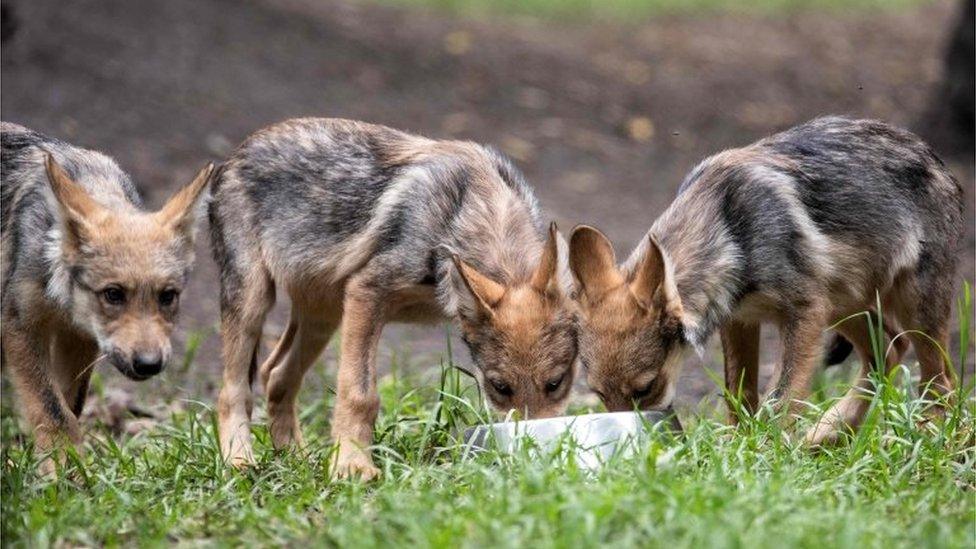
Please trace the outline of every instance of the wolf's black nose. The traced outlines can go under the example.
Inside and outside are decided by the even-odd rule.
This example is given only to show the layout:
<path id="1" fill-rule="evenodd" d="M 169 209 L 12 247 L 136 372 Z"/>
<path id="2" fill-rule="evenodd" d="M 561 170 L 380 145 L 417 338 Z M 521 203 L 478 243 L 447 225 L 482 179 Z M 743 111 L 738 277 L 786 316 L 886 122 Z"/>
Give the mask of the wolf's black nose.
<path id="1" fill-rule="evenodd" d="M 163 368 L 163 361 L 160 354 L 145 353 L 137 353 L 133 359 L 133 369 L 136 374 L 142 377 L 148 377 L 158 374 Z"/>

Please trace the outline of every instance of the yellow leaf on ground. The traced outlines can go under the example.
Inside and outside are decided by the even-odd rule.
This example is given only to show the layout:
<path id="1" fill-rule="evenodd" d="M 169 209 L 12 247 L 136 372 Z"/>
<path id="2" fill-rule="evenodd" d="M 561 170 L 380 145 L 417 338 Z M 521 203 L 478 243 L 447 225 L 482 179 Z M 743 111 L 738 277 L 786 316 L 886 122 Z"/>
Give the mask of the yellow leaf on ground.
<path id="1" fill-rule="evenodd" d="M 470 51 L 472 44 L 472 38 L 469 32 L 463 30 L 459 30 L 448 33 L 444 38 L 444 48 L 449 54 L 458 56 L 463 55 Z"/>
<path id="2" fill-rule="evenodd" d="M 647 142 L 653 137 L 655 128 L 653 123 L 650 118 L 643 116 L 637 116 L 629 119 L 626 125 L 627 134 L 632 140 L 640 142 Z"/>

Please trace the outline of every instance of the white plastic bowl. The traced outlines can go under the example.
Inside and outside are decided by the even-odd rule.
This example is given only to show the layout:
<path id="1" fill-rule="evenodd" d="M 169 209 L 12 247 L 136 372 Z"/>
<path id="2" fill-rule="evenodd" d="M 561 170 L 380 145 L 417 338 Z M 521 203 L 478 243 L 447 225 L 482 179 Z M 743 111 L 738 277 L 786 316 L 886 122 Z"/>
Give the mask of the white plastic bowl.
<path id="1" fill-rule="evenodd" d="M 591 469 L 598 468 L 612 456 L 631 454 L 638 449 L 651 431 L 664 431 L 677 435 L 683 431 L 673 412 L 645 411 L 590 414 L 521 421 L 512 421 L 476 426 L 465 431 L 464 438 L 466 444 L 471 450 L 476 451 L 493 447 L 504 453 L 513 453 L 524 443 L 529 441 L 542 452 L 552 452 L 558 443 L 571 440 L 577 448 L 577 460 L 581 466 Z"/>

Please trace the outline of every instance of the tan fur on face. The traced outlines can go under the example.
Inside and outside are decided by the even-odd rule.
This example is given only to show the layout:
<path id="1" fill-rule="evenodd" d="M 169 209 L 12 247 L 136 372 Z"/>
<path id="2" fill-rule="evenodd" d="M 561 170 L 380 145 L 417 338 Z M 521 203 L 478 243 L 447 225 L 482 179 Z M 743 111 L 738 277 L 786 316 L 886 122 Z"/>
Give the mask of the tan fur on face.
<path id="1" fill-rule="evenodd" d="M 456 258 L 459 272 L 482 308 L 477 315 L 461 321 L 463 336 L 470 345 L 479 369 L 478 376 L 489 403 L 499 411 L 516 410 L 526 417 L 538 418 L 555 416 L 563 412 L 572 386 L 576 348 L 573 320 L 557 281 L 557 235 L 553 225 L 543 256 L 528 283 L 505 287 L 491 280 Z"/>
<path id="2" fill-rule="evenodd" d="M 530 287 L 522 286 L 508 290 L 491 318 L 479 324 L 461 324 L 465 337 L 476 350 L 482 384 L 489 403 L 500 411 L 514 409 L 531 418 L 551 417 L 563 413 L 574 375 L 573 365 L 576 351 L 571 329 L 572 320 L 559 305 Z M 546 384 L 561 380 L 556 391 L 547 391 Z M 506 386 L 512 390 L 510 395 L 498 390 L 498 386 Z"/>
<path id="3" fill-rule="evenodd" d="M 62 215 L 61 254 L 69 265 L 73 276 L 72 316 L 75 323 L 88 329 L 97 339 L 102 352 L 110 356 L 118 367 L 140 353 L 161 356 L 164 363 L 170 353 L 170 337 L 178 309 L 178 299 L 172 304 L 160 303 L 160 294 L 167 291 L 181 292 L 192 259 L 193 223 L 198 203 L 212 172 L 212 165 L 201 171 L 193 181 L 179 192 L 156 214 L 131 209 L 122 211 L 111 210 L 94 201 L 50 156 L 46 163 L 50 184 Z M 102 293 L 109 287 L 121 289 L 126 296 L 122 305 L 107 302 Z"/>
<path id="4" fill-rule="evenodd" d="M 41 463 L 42 472 L 54 472 L 54 461 L 63 459 L 62 445 L 79 443 L 82 436 L 77 416 L 83 411 L 92 370 L 101 359 L 108 358 L 121 372 L 134 379 L 144 379 L 158 372 L 170 353 L 170 337 L 179 303 L 168 291 L 181 289 L 192 258 L 193 219 L 212 170 L 208 167 L 159 214 L 143 213 L 133 202 L 138 202 L 126 178 L 111 160 L 91 151 L 78 151 L 66 145 L 57 145 L 58 153 L 69 159 L 82 184 L 72 179 L 52 155 L 38 148 L 22 155 L 17 169 L 4 174 L 5 193 L 11 184 L 12 200 L 24 208 L 16 210 L 4 228 L 4 276 L 13 276 L 4 288 L 2 335 L 4 364 L 16 389 L 23 414 L 33 427 L 38 452 L 57 451 Z M 12 268 L 7 249 L 17 259 L 17 266 L 34 261 L 34 268 L 19 272 Z M 106 287 L 123 293 L 124 299 L 111 298 Z M 20 233 L 24 238 L 11 243 L 9 232 Z M 11 128 L 12 132 L 29 133 L 26 129 Z M 43 161 L 44 172 L 37 171 Z"/>
<path id="5" fill-rule="evenodd" d="M 671 280 L 666 258 L 655 242 L 651 242 L 650 252 L 631 274 L 617 268 L 612 246 L 603 234 L 591 227 L 581 226 L 574 230 L 570 243 L 570 265 L 581 287 L 578 298 L 580 305 L 580 355 L 586 370 L 588 384 L 601 398 L 608 409 L 612 411 L 668 406 L 673 393 L 673 383 L 680 365 L 680 346 L 677 339 L 680 332 L 681 305 Z"/>
<path id="6" fill-rule="evenodd" d="M 177 310 L 172 307 L 161 307 L 158 302 L 159 293 L 169 289 L 181 291 L 184 284 L 185 263 L 182 245 L 173 242 L 181 239 L 159 225 L 149 215 L 140 215 L 108 218 L 92 226 L 92 230 L 78 251 L 76 261 L 77 277 L 82 285 L 75 289 L 75 302 L 88 304 L 75 315 L 86 314 L 87 323 L 96 334 L 105 352 L 117 351 L 130 358 L 135 351 L 158 350 L 165 356 L 169 355 L 169 340 Z M 120 307 L 106 303 L 97 293 L 111 286 L 122 287 L 126 296 L 126 303 Z"/>

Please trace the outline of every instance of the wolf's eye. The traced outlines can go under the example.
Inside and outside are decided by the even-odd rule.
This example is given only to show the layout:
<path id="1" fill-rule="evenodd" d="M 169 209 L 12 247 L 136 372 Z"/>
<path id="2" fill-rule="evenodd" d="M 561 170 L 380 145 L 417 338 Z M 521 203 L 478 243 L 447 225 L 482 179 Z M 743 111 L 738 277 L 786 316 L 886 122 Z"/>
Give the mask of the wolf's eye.
<path id="1" fill-rule="evenodd" d="M 503 381 L 497 380 L 489 380 L 490 385 L 491 384 L 495 391 L 504 396 L 510 396 L 513 394 L 513 390 L 511 386 Z"/>
<path id="2" fill-rule="evenodd" d="M 652 392 L 654 383 L 653 381 L 645 387 L 641 389 L 634 391 L 632 395 L 632 400 L 641 400 L 649 396 Z"/>
<path id="3" fill-rule="evenodd" d="M 124 290 L 120 287 L 116 286 L 110 286 L 103 289 L 101 293 L 102 297 L 107 304 L 112 305 L 121 305 L 125 303 L 126 298 Z"/>
<path id="4" fill-rule="evenodd" d="M 173 304 L 179 296 L 179 292 L 174 289 L 167 289 L 160 292 L 158 298 L 159 304 L 162 306 L 169 306 Z"/>
<path id="5" fill-rule="evenodd" d="M 550 381 L 546 383 L 545 389 L 547 393 L 552 393 L 559 389 L 567 374 L 564 373 L 557 378 Z"/>

